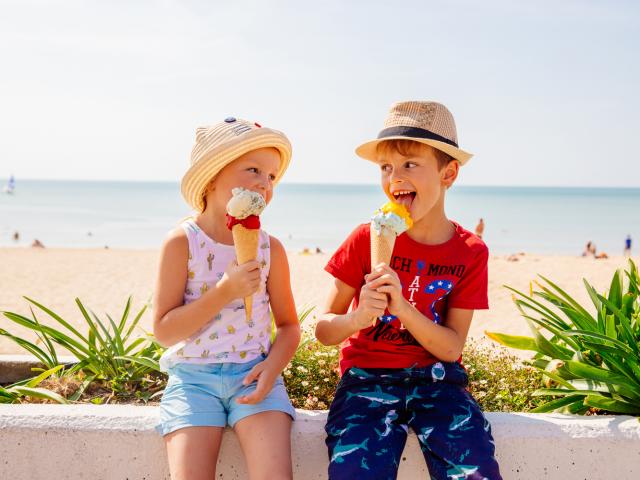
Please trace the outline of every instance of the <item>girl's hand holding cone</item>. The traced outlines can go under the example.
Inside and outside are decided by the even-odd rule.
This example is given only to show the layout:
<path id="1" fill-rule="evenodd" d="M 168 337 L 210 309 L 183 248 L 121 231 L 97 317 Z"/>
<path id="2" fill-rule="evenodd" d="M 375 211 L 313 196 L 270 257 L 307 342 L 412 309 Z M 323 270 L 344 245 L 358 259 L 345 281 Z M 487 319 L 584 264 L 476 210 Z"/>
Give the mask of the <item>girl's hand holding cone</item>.
<path id="1" fill-rule="evenodd" d="M 229 301 L 241 298 L 249 297 L 258 291 L 260 285 L 261 275 L 261 265 L 257 260 L 251 260 L 239 266 L 236 261 L 229 264 L 218 284 L 220 289 L 223 289 L 228 296 Z"/>

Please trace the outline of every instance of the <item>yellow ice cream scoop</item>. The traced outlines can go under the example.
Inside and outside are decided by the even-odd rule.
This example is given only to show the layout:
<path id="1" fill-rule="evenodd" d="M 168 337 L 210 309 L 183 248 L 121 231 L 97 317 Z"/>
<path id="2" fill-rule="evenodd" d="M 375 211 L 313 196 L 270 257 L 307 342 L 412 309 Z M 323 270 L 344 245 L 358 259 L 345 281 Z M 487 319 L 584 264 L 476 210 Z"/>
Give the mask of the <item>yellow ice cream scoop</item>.
<path id="1" fill-rule="evenodd" d="M 405 206 L 401 204 L 390 201 L 383 205 L 380 209 L 383 213 L 393 213 L 397 215 L 405 221 L 408 229 L 409 229 L 414 225 L 409 212 Z"/>
<path id="2" fill-rule="evenodd" d="M 407 209 L 404 205 L 392 202 L 387 202 L 375 212 L 371 220 L 371 227 L 380 235 L 382 228 L 393 231 L 397 235 L 399 235 L 413 226 L 413 222 Z"/>

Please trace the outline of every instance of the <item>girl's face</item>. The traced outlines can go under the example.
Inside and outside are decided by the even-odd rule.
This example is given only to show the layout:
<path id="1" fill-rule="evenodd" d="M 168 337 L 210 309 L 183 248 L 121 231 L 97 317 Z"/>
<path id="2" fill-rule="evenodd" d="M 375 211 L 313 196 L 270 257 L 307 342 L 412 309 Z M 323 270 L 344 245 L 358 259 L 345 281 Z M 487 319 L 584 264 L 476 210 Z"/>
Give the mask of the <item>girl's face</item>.
<path id="1" fill-rule="evenodd" d="M 456 178 L 458 171 L 458 162 L 451 162 L 441 170 L 438 166 L 438 160 L 432 148 L 425 146 L 411 155 L 405 156 L 395 151 L 389 151 L 377 159 L 381 169 L 381 183 L 383 190 L 389 199 L 406 207 L 415 223 L 436 212 L 443 208 L 444 193 Z"/>
<path id="2" fill-rule="evenodd" d="M 225 206 L 231 197 L 233 188 L 240 187 L 259 193 L 263 196 L 267 204 L 271 201 L 273 190 L 273 183 L 279 170 L 281 159 L 279 151 L 271 146 L 251 151 L 238 158 L 221 170 L 208 187 L 208 192 L 206 196 L 207 205 L 217 204 Z"/>

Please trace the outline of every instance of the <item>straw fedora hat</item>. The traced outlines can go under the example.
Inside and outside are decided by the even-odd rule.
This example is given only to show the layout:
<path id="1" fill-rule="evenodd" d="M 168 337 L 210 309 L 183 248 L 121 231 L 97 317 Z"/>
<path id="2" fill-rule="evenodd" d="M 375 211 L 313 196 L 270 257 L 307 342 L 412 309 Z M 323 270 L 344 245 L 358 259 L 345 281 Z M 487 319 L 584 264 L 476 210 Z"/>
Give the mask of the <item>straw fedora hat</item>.
<path id="1" fill-rule="evenodd" d="M 256 123 L 228 116 L 223 122 L 210 126 L 196 128 L 196 138 L 191 155 L 191 166 L 182 178 L 181 187 L 181 193 L 188 204 L 195 209 L 202 210 L 204 205 L 203 196 L 204 190 L 214 177 L 227 165 L 244 154 L 257 149 L 268 147 L 276 148 L 280 152 L 281 160 L 279 170 L 273 183 L 278 182 L 288 167 L 292 152 L 291 145 L 287 137 L 280 131 L 262 127 Z"/>
<path id="2" fill-rule="evenodd" d="M 388 140 L 410 140 L 429 145 L 446 153 L 464 165 L 473 155 L 459 148 L 458 143 L 455 123 L 452 114 L 444 105 L 431 101 L 408 101 L 396 103 L 392 106 L 385 121 L 383 130 L 379 134 L 376 140 L 369 141 L 359 146 L 356 150 L 356 154 L 367 160 L 376 161 L 377 157 L 377 147 L 379 143 Z"/>

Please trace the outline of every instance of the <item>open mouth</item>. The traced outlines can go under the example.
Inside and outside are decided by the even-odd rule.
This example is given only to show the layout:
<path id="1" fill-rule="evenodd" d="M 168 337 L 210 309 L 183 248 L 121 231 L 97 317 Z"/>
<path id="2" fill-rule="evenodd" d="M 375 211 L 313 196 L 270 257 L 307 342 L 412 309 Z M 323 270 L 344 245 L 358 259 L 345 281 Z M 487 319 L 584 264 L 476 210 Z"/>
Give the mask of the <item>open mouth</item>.
<path id="1" fill-rule="evenodd" d="M 392 192 L 395 202 L 404 206 L 409 211 L 416 195 L 416 192 L 412 191 L 404 190 L 399 190 L 401 191 Z"/>

